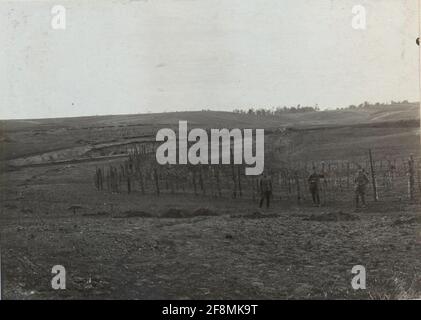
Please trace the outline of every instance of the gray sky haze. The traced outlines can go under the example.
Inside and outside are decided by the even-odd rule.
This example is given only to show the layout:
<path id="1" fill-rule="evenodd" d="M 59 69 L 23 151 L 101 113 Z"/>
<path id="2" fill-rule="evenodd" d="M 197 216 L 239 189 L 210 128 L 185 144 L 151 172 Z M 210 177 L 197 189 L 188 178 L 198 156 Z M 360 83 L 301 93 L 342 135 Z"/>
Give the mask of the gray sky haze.
<path id="1" fill-rule="evenodd" d="M 123 0 L 59 1 L 1 1 L 0 9 L 0 119 L 35 118 L 210 109 L 228 111 L 237 108 L 282 106 L 299 104 L 331 108 L 342 107 L 363 102 L 388 102 L 392 100 L 419 101 L 419 48 L 414 44 L 419 31 L 418 0 L 340 0 L 165 0 L 133 1 Z M 66 7 L 66 30 L 54 30 L 51 26 L 51 9 L 56 3 Z M 354 30 L 351 25 L 353 17 L 352 7 L 360 3 L 367 11 L 367 26 L 365 30 Z"/>

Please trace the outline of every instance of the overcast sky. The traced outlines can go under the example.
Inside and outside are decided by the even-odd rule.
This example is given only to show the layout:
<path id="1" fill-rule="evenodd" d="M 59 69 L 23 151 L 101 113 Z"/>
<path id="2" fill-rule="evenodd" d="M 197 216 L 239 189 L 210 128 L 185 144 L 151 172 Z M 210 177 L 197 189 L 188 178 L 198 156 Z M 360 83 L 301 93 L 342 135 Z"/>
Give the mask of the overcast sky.
<path id="1" fill-rule="evenodd" d="M 418 35 L 418 0 L 340 0 L 197 0 L 41 1 L 12 1 L 0 3 L 0 118 L 33 118 L 210 109 L 217 110 L 229 110 L 240 108 L 294 105 L 298 104 L 334 108 L 364 102 L 386 102 L 392 100 L 419 101 L 419 52 L 414 40 Z M 67 30 L 53 30 L 50 25 L 52 16 L 50 12 L 53 4 L 62 4 L 66 7 Z M 367 30 L 355 30 L 351 27 L 352 7 L 358 4 L 364 5 L 367 11 Z"/>

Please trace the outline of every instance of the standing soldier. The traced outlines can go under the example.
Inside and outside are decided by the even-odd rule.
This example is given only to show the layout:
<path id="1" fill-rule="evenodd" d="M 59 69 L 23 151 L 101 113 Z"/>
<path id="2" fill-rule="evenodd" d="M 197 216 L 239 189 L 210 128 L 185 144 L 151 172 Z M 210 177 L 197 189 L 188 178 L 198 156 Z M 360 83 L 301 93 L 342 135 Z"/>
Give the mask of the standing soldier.
<path id="1" fill-rule="evenodd" d="M 269 208 L 270 202 L 270 198 L 272 195 L 272 183 L 271 178 L 267 175 L 266 171 L 263 176 L 263 178 L 261 178 L 259 185 L 261 194 L 261 198 L 259 207 L 262 208 L 263 203 L 266 198 L 266 207 Z"/>
<path id="2" fill-rule="evenodd" d="M 324 178 L 324 174 L 318 174 L 315 167 L 313 167 L 313 171 L 309 178 L 308 177 L 309 190 L 312 196 L 313 204 L 319 206 L 320 206 L 320 199 L 319 190 L 320 178 Z"/>
<path id="3" fill-rule="evenodd" d="M 386 191 L 388 191 L 392 189 L 392 174 L 389 170 L 384 173 L 384 186 Z"/>
<path id="4" fill-rule="evenodd" d="M 366 173 L 364 169 L 359 169 L 358 173 L 355 179 L 355 197 L 356 207 L 358 210 L 359 206 L 359 200 L 361 197 L 361 201 L 364 209 L 366 205 L 365 198 L 365 196 L 366 187 L 369 183 L 369 180 Z"/>

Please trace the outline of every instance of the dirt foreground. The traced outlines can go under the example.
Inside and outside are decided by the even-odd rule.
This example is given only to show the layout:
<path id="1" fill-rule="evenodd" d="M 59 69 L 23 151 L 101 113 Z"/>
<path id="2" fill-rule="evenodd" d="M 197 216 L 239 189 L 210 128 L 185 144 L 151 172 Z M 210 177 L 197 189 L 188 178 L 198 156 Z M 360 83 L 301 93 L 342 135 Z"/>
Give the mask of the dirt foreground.
<path id="1" fill-rule="evenodd" d="M 369 204 L 367 209 L 356 213 L 352 206 L 316 208 L 307 203 L 299 206 L 277 200 L 269 210 L 258 210 L 256 203 L 249 200 L 217 199 L 180 195 L 164 195 L 160 197 L 148 195 L 98 193 L 85 177 L 93 169 L 82 165 L 30 168 L 3 173 L 2 179 L 8 181 L 7 189 L 3 187 L 0 219 L 3 289 L 3 299 L 298 299 L 302 298 L 317 299 L 406 299 L 421 298 L 420 223 L 419 204 Z M 351 270 L 354 265 L 364 265 L 367 273 L 367 290 L 356 290 L 351 287 L 352 274 Z M 66 290 L 51 289 L 52 268 L 56 264 L 66 268 Z"/>

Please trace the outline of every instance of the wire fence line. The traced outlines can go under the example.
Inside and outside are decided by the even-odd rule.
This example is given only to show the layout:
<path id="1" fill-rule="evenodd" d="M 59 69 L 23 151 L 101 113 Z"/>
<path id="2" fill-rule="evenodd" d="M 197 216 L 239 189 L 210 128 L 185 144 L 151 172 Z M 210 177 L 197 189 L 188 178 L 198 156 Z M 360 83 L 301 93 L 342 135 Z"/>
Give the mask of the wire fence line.
<path id="1" fill-rule="evenodd" d="M 317 161 L 299 161 L 283 164 L 265 169 L 271 178 L 273 187 L 272 195 L 274 199 L 295 201 L 299 203 L 310 199 L 308 188 L 308 178 L 314 168 L 324 177 L 320 179 L 319 190 L 322 204 L 326 204 L 341 201 L 349 200 L 355 188 L 354 179 L 357 172 L 360 168 L 365 170 L 370 180 L 370 185 L 367 189 L 367 199 L 374 201 L 413 201 L 421 198 L 421 158 L 410 155 L 393 159 L 374 159 L 375 153 L 368 149 L 367 157 L 351 160 Z M 120 163 L 96 168 L 94 175 L 94 185 L 97 190 L 116 193 L 167 194 L 186 194 L 199 195 L 220 198 L 240 198 L 257 200 L 260 196 L 259 185 L 259 176 L 245 176 L 245 165 L 157 165 L 155 158 L 156 147 L 152 145 L 139 145 L 127 151 L 128 156 L 126 160 Z"/>

